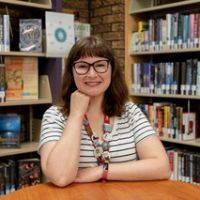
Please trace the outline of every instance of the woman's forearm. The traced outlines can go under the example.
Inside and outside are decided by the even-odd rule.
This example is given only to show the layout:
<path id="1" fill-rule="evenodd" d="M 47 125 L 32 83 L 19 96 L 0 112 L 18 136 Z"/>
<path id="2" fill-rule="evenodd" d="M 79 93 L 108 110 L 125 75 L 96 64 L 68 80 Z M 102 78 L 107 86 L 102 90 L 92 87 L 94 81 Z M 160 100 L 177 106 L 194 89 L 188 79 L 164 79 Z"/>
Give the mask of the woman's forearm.
<path id="1" fill-rule="evenodd" d="M 70 183 L 75 179 L 77 172 L 79 163 L 80 151 L 80 144 L 81 130 L 83 117 L 79 117 L 69 116 L 65 129 L 61 138 L 54 146 L 50 152 L 49 153 L 47 158 L 46 159 L 45 167 L 44 171 L 49 180 L 55 184 L 60 186 L 64 186 Z"/>
<path id="2" fill-rule="evenodd" d="M 167 179 L 169 178 L 171 173 L 169 165 L 167 161 L 165 160 L 161 160 L 154 158 L 150 158 L 141 160 L 135 161 L 128 162 L 112 164 L 112 162 L 109 166 L 108 175 L 108 180 L 125 180 L 129 181 L 146 180 L 152 180 Z"/>

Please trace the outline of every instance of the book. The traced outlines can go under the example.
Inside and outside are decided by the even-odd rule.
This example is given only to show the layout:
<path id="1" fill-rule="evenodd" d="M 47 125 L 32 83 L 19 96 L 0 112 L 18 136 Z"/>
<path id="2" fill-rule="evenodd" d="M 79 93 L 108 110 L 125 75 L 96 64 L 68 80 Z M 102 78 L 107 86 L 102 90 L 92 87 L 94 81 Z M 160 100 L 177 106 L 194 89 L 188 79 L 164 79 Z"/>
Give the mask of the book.
<path id="1" fill-rule="evenodd" d="M 6 82 L 5 81 L 5 66 L 2 62 L 2 64 L 0 64 L 0 102 L 5 102 L 6 99 L 5 98 Z"/>
<path id="2" fill-rule="evenodd" d="M 181 83 L 180 87 L 181 95 L 185 95 L 186 93 L 186 73 L 187 67 L 186 66 L 186 62 L 182 61 L 184 62 L 181 62 Z"/>
<path id="3" fill-rule="evenodd" d="M 7 148 L 15 148 L 20 146 L 20 136 L 21 124 L 19 115 L 15 114 L 0 114 L 0 147 Z"/>
<path id="4" fill-rule="evenodd" d="M 16 187 L 16 174 L 15 161 L 10 159 L 4 158 L 2 159 L 1 157 L 0 164 L 2 167 L 3 165 L 4 177 L 4 185 L 5 183 L 4 193 L 7 194 L 11 192 L 15 191 Z"/>
<path id="5" fill-rule="evenodd" d="M 191 113 L 183 113 L 183 140 L 192 140 L 196 139 L 196 113 L 189 112 Z"/>
<path id="6" fill-rule="evenodd" d="M 191 95 L 192 93 L 192 71 L 193 65 L 192 67 L 193 63 L 192 65 L 192 59 L 187 59 L 186 62 L 186 95 Z"/>
<path id="7" fill-rule="evenodd" d="M 200 96 L 200 61 L 197 62 L 197 67 L 196 80 L 196 95 Z"/>
<path id="8" fill-rule="evenodd" d="M 42 20 L 40 19 L 20 19 L 19 22 L 19 37 L 20 35 L 19 42 L 19 47 L 20 51 L 37 52 L 42 52 Z"/>
<path id="9" fill-rule="evenodd" d="M 198 59 L 193 59 L 192 62 L 192 84 L 191 91 L 192 95 L 196 95 L 197 80 L 197 69 Z"/>
<path id="10" fill-rule="evenodd" d="M 3 16 L 3 50 L 7 52 L 10 51 L 10 15 L 6 15 L 8 14 L 4 15 Z"/>
<path id="11" fill-rule="evenodd" d="M 84 23 L 75 21 L 74 23 L 74 27 L 75 41 L 77 41 L 81 38 L 88 36 L 90 36 L 90 30 L 91 28 L 89 23 Z"/>
<path id="12" fill-rule="evenodd" d="M 69 14 L 54 12 L 46 11 L 45 14 L 46 34 L 46 48 L 47 56 L 50 57 L 67 57 L 68 54 L 75 41 L 74 30 L 74 16 L 73 14 Z"/>
<path id="13" fill-rule="evenodd" d="M 14 100 L 27 99 L 31 100 L 38 99 L 38 92 L 39 94 L 38 87 L 38 58 L 34 57 L 5 57 L 5 73 L 7 89 L 6 90 L 6 99 L 9 100 Z"/>
<path id="14" fill-rule="evenodd" d="M 3 33 L 4 35 L 3 22 L 3 16 L 4 15 L 0 14 L 0 51 L 4 51 L 4 36 Z"/>
<path id="15" fill-rule="evenodd" d="M 18 160 L 18 189 L 28 187 L 26 186 L 30 186 L 38 184 L 41 182 L 41 173 L 40 160 L 37 158 L 29 158 L 25 159 L 22 159 Z"/>
<path id="16" fill-rule="evenodd" d="M 0 196 L 5 194 L 5 184 L 4 171 L 4 167 L 0 162 Z"/>

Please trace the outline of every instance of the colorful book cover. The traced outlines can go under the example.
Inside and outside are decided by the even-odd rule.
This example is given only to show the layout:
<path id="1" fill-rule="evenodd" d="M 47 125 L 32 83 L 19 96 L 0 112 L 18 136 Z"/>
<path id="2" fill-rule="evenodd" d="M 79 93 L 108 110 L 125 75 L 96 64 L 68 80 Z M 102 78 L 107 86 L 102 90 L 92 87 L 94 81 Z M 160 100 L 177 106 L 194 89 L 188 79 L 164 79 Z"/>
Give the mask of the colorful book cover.
<path id="1" fill-rule="evenodd" d="M 68 54 L 75 41 L 74 28 L 74 16 L 73 14 L 69 14 L 54 12 L 46 11 L 45 15 L 46 33 L 46 48 L 47 56 L 50 57 L 67 57 Z"/>
<path id="2" fill-rule="evenodd" d="M 34 57 L 5 57 L 5 67 L 6 83 L 7 87 L 6 94 L 6 100 L 14 100 L 27 99 L 31 100 L 38 99 L 38 92 L 39 94 L 38 87 L 38 58 Z"/>
<path id="3" fill-rule="evenodd" d="M 31 158 L 29 159 L 22 159 L 18 160 L 18 189 L 23 188 L 34 185 L 39 184 L 41 181 L 41 173 L 40 160 L 37 158 Z"/>
<path id="4" fill-rule="evenodd" d="M 40 19 L 20 19 L 19 24 L 19 30 L 20 34 L 19 43 L 19 48 L 21 51 L 36 52 L 41 52 L 42 50 L 42 20 Z"/>
<path id="5" fill-rule="evenodd" d="M 0 147 L 7 148 L 15 148 L 20 146 L 20 135 L 21 127 L 20 116 L 16 114 L 1 114 L 0 117 Z"/>

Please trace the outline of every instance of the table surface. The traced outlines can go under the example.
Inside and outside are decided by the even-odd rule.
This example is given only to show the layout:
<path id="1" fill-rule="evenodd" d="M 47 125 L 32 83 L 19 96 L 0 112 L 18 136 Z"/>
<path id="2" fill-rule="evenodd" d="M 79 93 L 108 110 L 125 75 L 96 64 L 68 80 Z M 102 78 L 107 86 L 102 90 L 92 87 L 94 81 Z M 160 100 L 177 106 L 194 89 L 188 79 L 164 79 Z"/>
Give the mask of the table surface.
<path id="1" fill-rule="evenodd" d="M 74 183 L 68 186 L 61 188 L 56 187 L 49 183 L 33 186 L 18 190 L 7 195 L 0 197 L 0 200 L 124 200 L 174 200 L 179 200 L 177 199 L 186 200 L 200 200 L 200 186 L 173 181 L 167 180 L 165 181 L 152 181 L 130 182 L 104 182 L 86 183 Z"/>

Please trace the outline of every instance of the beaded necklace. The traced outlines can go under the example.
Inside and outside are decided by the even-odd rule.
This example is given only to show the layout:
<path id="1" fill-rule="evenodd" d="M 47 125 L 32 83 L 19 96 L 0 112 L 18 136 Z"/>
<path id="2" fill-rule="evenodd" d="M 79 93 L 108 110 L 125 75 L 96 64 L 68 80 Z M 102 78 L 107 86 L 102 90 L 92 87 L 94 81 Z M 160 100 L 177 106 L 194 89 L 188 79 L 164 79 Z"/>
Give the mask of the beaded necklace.
<path id="1" fill-rule="evenodd" d="M 98 165 L 106 163 L 109 163 L 110 159 L 109 144 L 110 140 L 112 139 L 111 134 L 110 134 L 112 130 L 112 126 L 110 123 L 110 119 L 109 117 L 105 115 L 104 117 L 103 130 L 103 135 L 102 139 L 98 136 L 93 133 L 91 127 L 90 127 L 88 119 L 86 115 L 85 114 L 84 122 L 85 128 L 87 132 L 91 139 L 92 143 L 94 147 L 94 152 L 95 156 L 97 159 Z"/>

